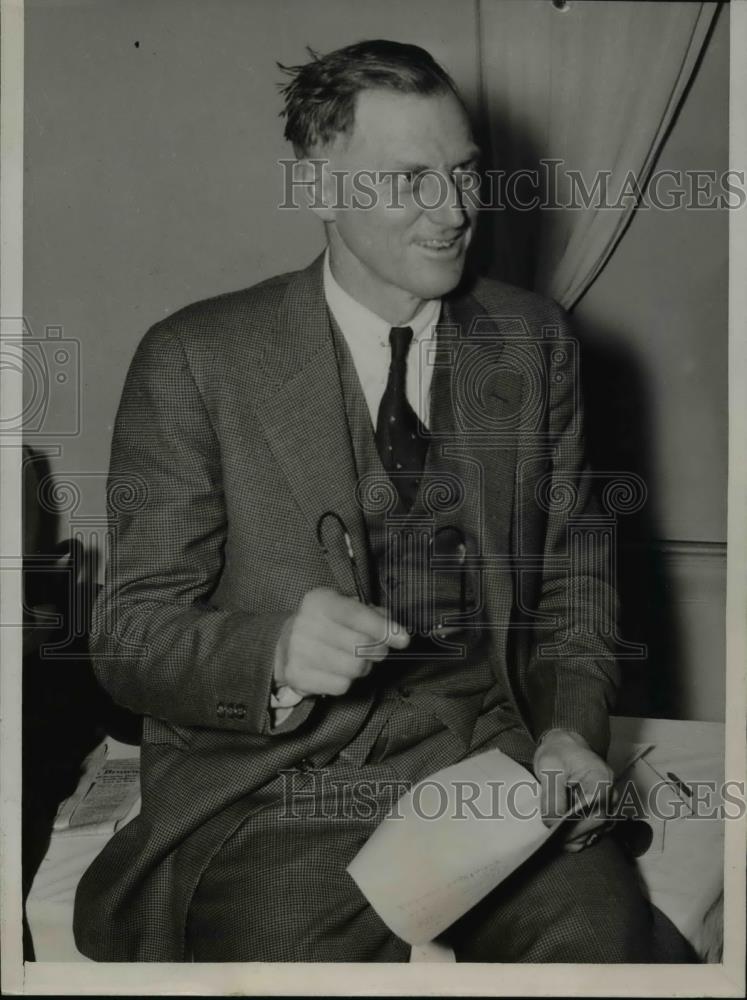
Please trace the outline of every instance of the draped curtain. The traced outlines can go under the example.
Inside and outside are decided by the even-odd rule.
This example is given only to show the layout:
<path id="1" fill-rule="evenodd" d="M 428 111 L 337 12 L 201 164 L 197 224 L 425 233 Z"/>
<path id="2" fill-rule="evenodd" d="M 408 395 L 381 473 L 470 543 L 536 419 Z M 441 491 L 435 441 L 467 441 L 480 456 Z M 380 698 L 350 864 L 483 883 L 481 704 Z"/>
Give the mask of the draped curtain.
<path id="1" fill-rule="evenodd" d="M 495 274 L 546 293 L 568 309 L 574 306 L 606 263 L 635 211 L 635 197 L 625 179 L 634 176 L 642 191 L 694 71 L 719 3 L 666 2 L 638 3 L 627 0 L 569 0 L 561 10 L 548 0 L 478 0 L 482 103 L 492 166 L 504 171 L 535 170 L 542 159 L 562 160 L 561 164 L 538 169 L 538 189 L 532 179 L 517 184 L 516 192 L 526 204 L 535 190 L 543 202 L 567 203 L 570 190 L 565 171 L 578 171 L 590 192 L 600 171 L 607 171 L 610 203 L 625 189 L 632 194 L 621 208 L 604 207 L 507 209 L 490 214 Z"/>

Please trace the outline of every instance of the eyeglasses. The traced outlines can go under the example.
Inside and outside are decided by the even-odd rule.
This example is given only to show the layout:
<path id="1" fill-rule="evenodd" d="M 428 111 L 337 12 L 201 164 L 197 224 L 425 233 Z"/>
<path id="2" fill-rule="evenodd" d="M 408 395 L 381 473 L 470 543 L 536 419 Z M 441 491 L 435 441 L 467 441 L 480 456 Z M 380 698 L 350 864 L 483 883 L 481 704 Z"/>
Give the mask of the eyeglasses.
<path id="1" fill-rule="evenodd" d="M 458 614 L 451 609 L 448 613 L 448 618 L 461 620 L 449 622 L 445 613 L 437 615 L 435 624 L 419 621 L 419 605 L 415 600 L 414 605 L 418 611 L 403 615 L 406 621 L 397 621 L 411 634 L 417 634 L 439 640 L 455 633 L 463 631 L 468 624 L 466 620 L 476 612 L 475 587 L 470 586 L 468 599 L 468 579 L 469 571 L 467 567 L 468 541 L 463 530 L 454 524 L 440 527 L 435 533 L 427 534 L 426 549 L 419 554 L 424 557 L 429 571 L 457 572 L 459 581 Z M 325 529 L 329 519 L 336 523 L 350 564 L 357 597 L 361 603 L 367 603 L 349 530 L 341 516 L 334 511 L 330 510 L 323 513 L 318 519 L 316 529 L 317 540 L 325 554 L 330 553 L 325 541 Z"/>
<path id="2" fill-rule="evenodd" d="M 335 511 L 329 510 L 321 514 L 317 522 L 316 531 L 318 543 L 326 555 L 329 551 L 324 542 L 323 534 L 325 522 L 330 518 L 337 522 L 340 528 L 348 557 L 351 567 L 357 598 L 363 604 L 367 603 L 358 568 L 350 534 L 344 521 Z"/>

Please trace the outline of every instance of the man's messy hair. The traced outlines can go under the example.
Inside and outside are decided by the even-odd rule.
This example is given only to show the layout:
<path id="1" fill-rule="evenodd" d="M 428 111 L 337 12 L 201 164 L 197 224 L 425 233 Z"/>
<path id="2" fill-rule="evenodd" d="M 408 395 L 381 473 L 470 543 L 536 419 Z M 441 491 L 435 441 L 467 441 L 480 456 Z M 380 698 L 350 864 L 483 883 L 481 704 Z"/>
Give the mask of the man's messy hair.
<path id="1" fill-rule="evenodd" d="M 298 156 L 307 156 L 317 147 L 327 143 L 339 134 L 350 134 L 354 125 L 355 105 L 358 94 L 365 89 L 386 89 L 399 92 L 426 95 L 450 91 L 461 101 L 454 81 L 426 50 L 418 46 L 385 40 L 367 40 L 344 47 L 322 56 L 307 47 L 311 61 L 303 65 L 289 67 L 278 63 L 278 67 L 291 78 L 279 87 L 284 99 L 284 109 L 279 113 L 286 119 L 284 134 Z"/>

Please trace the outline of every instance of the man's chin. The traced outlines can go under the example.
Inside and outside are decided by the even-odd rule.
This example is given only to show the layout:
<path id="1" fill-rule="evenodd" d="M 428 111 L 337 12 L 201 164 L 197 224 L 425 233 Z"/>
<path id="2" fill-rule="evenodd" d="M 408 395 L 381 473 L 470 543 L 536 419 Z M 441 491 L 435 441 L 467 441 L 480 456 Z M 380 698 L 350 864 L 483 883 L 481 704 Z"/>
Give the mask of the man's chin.
<path id="1" fill-rule="evenodd" d="M 420 268 L 412 283 L 411 291 L 423 299 L 430 299 L 441 298 L 455 289 L 459 284 L 464 273 L 465 255 L 462 255 L 459 260 L 430 265 L 426 268 Z"/>

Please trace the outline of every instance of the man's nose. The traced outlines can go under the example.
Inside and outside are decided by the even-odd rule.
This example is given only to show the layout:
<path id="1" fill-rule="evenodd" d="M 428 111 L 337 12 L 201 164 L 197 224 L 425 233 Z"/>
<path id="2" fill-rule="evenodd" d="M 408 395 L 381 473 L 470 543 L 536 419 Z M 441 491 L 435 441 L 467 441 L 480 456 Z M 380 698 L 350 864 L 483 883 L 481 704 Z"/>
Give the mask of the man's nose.
<path id="1" fill-rule="evenodd" d="M 452 175 L 446 172 L 433 172 L 425 178 L 426 183 L 421 186 L 421 206 L 442 229 L 462 229 L 469 223 L 469 216 L 463 195 Z"/>

